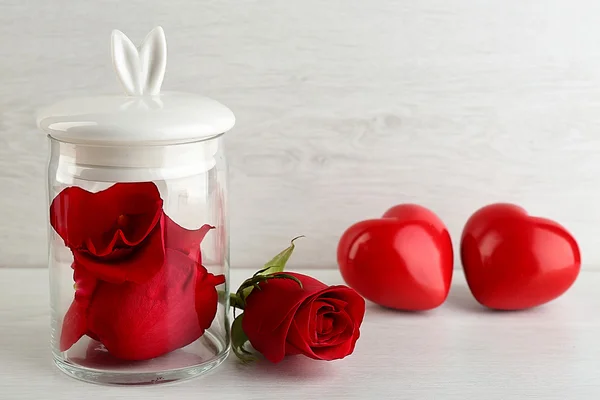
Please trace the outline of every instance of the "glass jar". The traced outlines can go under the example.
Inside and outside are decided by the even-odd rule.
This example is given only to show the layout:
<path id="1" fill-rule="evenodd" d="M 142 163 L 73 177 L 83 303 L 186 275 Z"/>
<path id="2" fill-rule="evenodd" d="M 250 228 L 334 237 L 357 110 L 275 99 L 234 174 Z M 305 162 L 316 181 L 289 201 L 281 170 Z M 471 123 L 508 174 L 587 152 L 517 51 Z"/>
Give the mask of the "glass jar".
<path id="1" fill-rule="evenodd" d="M 38 125 L 49 137 L 48 189 L 49 255 L 52 354 L 59 369 L 75 378 L 96 383 L 130 385 L 172 382 L 197 376 L 219 365 L 227 356 L 230 348 L 229 279 L 229 242 L 227 212 L 227 164 L 224 155 L 222 135 L 233 126 L 235 118 L 228 108 L 211 99 L 184 93 L 160 93 L 160 81 L 156 88 L 157 75 L 164 74 L 166 47 L 163 29 L 157 27 L 145 38 L 140 51 L 153 55 L 138 59 L 151 64 L 137 70 L 132 62 L 136 54 L 120 54 L 137 50 L 126 43 L 128 39 L 120 32 L 113 33 L 113 63 L 126 91 L 125 95 L 89 97 L 59 102 L 42 110 L 38 116 Z M 150 71 L 147 76 L 134 76 L 141 71 Z"/>
<path id="2" fill-rule="evenodd" d="M 56 363 L 61 369 L 78 378 L 108 383 L 166 382 L 196 375 L 219 364 L 226 357 L 229 346 L 228 293 L 228 253 L 226 207 L 226 166 L 220 137 L 199 142 L 164 146 L 111 147 L 69 144 L 50 138 L 49 182 L 49 260 L 51 296 L 52 349 Z M 107 153 L 121 166 L 96 165 L 94 157 L 106 161 Z M 157 161 L 149 168 L 148 157 Z"/>

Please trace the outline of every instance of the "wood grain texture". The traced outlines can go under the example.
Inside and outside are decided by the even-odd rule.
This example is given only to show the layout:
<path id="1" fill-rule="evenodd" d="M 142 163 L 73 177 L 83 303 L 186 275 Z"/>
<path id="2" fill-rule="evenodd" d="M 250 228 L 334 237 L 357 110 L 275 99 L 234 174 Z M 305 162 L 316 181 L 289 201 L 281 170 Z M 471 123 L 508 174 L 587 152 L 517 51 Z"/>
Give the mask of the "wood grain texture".
<path id="1" fill-rule="evenodd" d="M 600 47 L 597 40 L 600 3 L 590 0 L 523 1 L 433 0 L 320 1 L 148 0 L 76 2 L 64 0 L 4 0 L 0 5 L 0 207 L 0 264 L 6 266 L 37 266 L 45 264 L 45 138 L 34 128 L 33 109 L 62 97 L 120 90 L 110 64 L 109 37 L 111 29 L 120 28 L 136 42 L 158 23 L 165 28 L 170 52 L 164 89 L 197 91 L 229 104 L 237 116 L 237 126 L 226 138 L 231 166 L 231 191 L 232 264 L 251 268 L 261 264 L 298 233 L 306 235 L 293 264 L 302 267 L 334 267 L 336 242 L 344 229 L 356 220 L 378 216 L 391 205 L 414 201 L 432 208 L 447 222 L 456 244 L 466 218 L 479 207 L 494 201 L 518 202 L 534 213 L 559 220 L 579 238 L 585 262 L 600 266 L 600 191 L 598 187 L 600 140 Z"/>
<path id="2" fill-rule="evenodd" d="M 369 304 L 354 354 L 345 359 L 331 362 L 321 362 L 299 357 L 288 358 L 276 366 L 265 361 L 242 367 L 232 355 L 210 375 L 171 386 L 110 388 L 82 383 L 64 375 L 53 366 L 48 341 L 49 335 L 47 271 L 42 269 L 0 269 L 0 396 L 4 399 L 32 400 L 41 398 L 49 400 L 88 398 L 100 399 L 223 399 L 269 400 L 274 399 L 391 399 L 395 400 L 432 399 L 456 400 L 597 399 L 600 395 L 598 356 L 600 352 L 600 318 L 597 311 L 600 305 L 597 288 L 600 283 L 600 271 L 585 272 L 572 289 L 561 298 L 545 306 L 525 312 L 487 312 L 478 305 L 469 294 L 463 278 L 458 274 L 448 300 L 443 306 L 430 312 L 417 314 L 394 312 Z M 306 272 L 329 284 L 341 283 L 341 278 L 336 270 L 309 270 Z M 248 276 L 248 270 L 238 269 L 232 272 L 233 288 Z M 28 282 L 24 287 L 14 282 Z"/>

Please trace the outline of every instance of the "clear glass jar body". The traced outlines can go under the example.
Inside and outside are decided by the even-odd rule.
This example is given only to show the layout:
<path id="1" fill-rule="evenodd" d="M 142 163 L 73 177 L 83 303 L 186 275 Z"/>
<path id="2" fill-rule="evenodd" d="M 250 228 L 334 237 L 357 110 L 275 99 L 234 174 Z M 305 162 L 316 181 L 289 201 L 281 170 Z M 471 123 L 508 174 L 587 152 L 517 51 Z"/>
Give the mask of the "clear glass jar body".
<path id="1" fill-rule="evenodd" d="M 118 385 L 171 382 L 196 376 L 219 365 L 229 353 L 229 242 L 227 212 L 227 168 L 221 136 L 200 142 L 162 146 L 95 146 L 64 143 L 50 138 L 50 156 L 48 165 L 49 255 L 52 349 L 57 367 L 73 377 L 91 382 Z"/>

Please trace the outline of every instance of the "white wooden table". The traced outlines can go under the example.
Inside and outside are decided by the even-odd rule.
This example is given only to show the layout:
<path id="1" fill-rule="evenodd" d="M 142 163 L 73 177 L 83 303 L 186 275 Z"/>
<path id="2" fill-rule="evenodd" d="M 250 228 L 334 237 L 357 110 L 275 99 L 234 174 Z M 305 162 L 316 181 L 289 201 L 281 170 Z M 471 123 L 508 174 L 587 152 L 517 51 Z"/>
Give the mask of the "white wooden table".
<path id="1" fill-rule="evenodd" d="M 172 385 L 145 387 L 106 387 L 79 382 L 61 373 L 53 366 L 49 348 L 48 276 L 45 269 L 3 269 L 0 275 L 0 400 L 41 399 L 183 399 L 206 400 L 237 399 L 251 400 L 280 399 L 485 399 L 600 399 L 600 272 L 584 272 L 570 292 L 554 302 L 540 308 L 524 312 L 490 312 L 481 308 L 470 296 L 460 271 L 456 271 L 453 287 L 448 301 L 436 311 L 419 314 L 395 312 L 369 304 L 362 332 L 354 354 L 347 359 L 333 362 L 319 362 L 300 357 L 290 358 L 277 365 L 262 362 L 249 366 L 239 365 L 233 355 L 215 372 L 199 378 Z M 330 284 L 342 282 L 337 270 L 313 271 L 304 271 Z M 235 269 L 232 274 L 233 284 L 237 284 L 251 271 Z"/>

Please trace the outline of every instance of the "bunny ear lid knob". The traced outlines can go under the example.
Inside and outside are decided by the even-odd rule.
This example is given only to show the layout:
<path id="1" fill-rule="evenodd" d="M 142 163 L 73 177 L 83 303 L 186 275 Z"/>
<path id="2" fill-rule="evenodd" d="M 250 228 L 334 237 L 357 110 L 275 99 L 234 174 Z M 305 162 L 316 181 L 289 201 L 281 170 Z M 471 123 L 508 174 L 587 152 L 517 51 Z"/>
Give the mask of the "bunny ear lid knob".
<path id="1" fill-rule="evenodd" d="M 132 96 L 159 95 L 166 68 L 167 54 L 166 40 L 164 30 L 160 26 L 153 29 L 145 38 L 140 46 L 136 47 L 128 37 L 123 32 L 116 30 L 112 31 L 111 44 L 113 66 L 120 81 L 127 95 Z"/>

